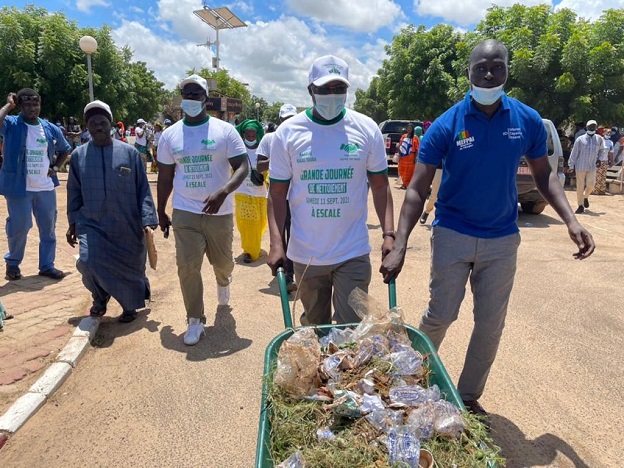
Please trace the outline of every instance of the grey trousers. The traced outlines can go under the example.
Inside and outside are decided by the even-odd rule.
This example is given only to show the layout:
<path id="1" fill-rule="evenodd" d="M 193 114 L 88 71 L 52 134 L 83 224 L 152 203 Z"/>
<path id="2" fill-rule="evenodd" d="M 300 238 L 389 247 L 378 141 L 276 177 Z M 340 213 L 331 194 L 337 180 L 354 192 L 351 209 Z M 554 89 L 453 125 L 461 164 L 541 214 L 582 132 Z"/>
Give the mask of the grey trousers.
<path id="1" fill-rule="evenodd" d="M 492 365 L 495 359 L 503 329 L 516 269 L 517 252 L 520 242 L 520 233 L 499 238 L 489 239 L 478 238 L 462 234 L 436 225 L 432 230 L 431 243 L 432 252 L 430 282 L 430 301 L 418 327 L 428 335 L 437 350 L 440 346 L 451 323 L 457 319 L 460 306 L 465 296 L 466 284 L 469 278 L 474 302 L 474 325 L 463 368 L 458 384 L 458 391 L 465 401 L 476 400 L 481 397 Z"/>
<path id="2" fill-rule="evenodd" d="M 214 269 L 217 285 L 226 286 L 230 284 L 234 264 L 232 252 L 233 234 L 233 215 L 205 215 L 174 209 L 172 219 L 176 249 L 176 260 L 181 289 L 188 318 L 199 318 L 205 323 L 203 295 L 203 284 L 201 272 L 204 254 Z"/>
<path id="3" fill-rule="evenodd" d="M 301 325 L 309 325 L 332 324 L 331 306 L 333 301 L 334 309 L 334 319 L 337 324 L 359 322 L 360 319 L 348 302 L 349 294 L 357 287 L 368 293 L 372 269 L 369 254 L 357 257 L 338 264 L 317 266 L 311 265 L 306 269 L 306 264 L 294 262 L 295 279 L 298 285 L 298 293 L 305 311 L 300 317 Z"/>

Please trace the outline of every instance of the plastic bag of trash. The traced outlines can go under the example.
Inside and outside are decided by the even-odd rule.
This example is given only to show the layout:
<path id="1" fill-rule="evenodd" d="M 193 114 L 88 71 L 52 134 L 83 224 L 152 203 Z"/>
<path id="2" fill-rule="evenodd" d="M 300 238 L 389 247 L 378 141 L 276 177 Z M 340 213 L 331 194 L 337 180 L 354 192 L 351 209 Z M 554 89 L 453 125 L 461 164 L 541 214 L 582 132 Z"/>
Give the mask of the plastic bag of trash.
<path id="1" fill-rule="evenodd" d="M 385 359 L 393 364 L 394 367 L 392 373 L 395 375 L 403 376 L 410 375 L 420 375 L 423 371 L 423 358 L 422 354 L 415 350 L 410 346 L 402 344 L 394 345 L 393 351 Z"/>
<path id="2" fill-rule="evenodd" d="M 365 292 L 356 287 L 350 294 L 348 300 L 349 305 L 353 308 L 357 315 L 362 319 L 360 323 L 355 329 L 352 338 L 353 341 L 357 342 L 369 336 L 381 334 L 382 335 L 392 329 L 396 334 L 401 335 L 409 342 L 404 326 L 404 322 L 401 309 L 397 307 L 389 310 Z"/>
<path id="3" fill-rule="evenodd" d="M 406 423 L 421 440 L 429 440 L 433 435 L 434 429 L 435 411 L 434 402 L 426 402 L 426 403 L 412 410 L 409 415 Z"/>
<path id="4" fill-rule="evenodd" d="M 434 431 L 439 434 L 456 438 L 464 431 L 466 425 L 459 409 L 451 403 L 444 400 L 441 400 L 434 403 L 435 416 L 434 423 Z"/>
<path id="5" fill-rule="evenodd" d="M 355 361 L 357 366 L 365 365 L 374 357 L 383 357 L 390 353 L 388 342 L 384 335 L 376 334 L 364 338 L 360 341 Z"/>
<path id="6" fill-rule="evenodd" d="M 385 443 L 388 448 L 389 456 L 389 464 L 392 466 L 406 466 L 412 468 L 418 468 L 420 457 L 420 441 L 417 436 L 413 433 L 409 427 L 404 425 L 390 428 Z"/>
<path id="7" fill-rule="evenodd" d="M 290 395 L 294 397 L 301 397 L 311 395 L 315 393 L 320 384 L 320 378 L 318 372 L 318 366 L 320 359 L 320 346 L 317 335 L 312 328 L 303 328 L 298 330 L 289 338 L 283 342 L 278 353 L 276 370 L 274 376 L 274 383 L 283 389 Z"/>
<path id="8" fill-rule="evenodd" d="M 402 404 L 408 406 L 418 406 L 428 401 L 436 401 L 440 399 L 440 393 L 439 388 L 435 385 L 426 389 L 418 385 L 403 385 L 392 387 L 389 392 L 390 401 L 394 404 Z"/>
<path id="9" fill-rule="evenodd" d="M 281 463 L 275 468 L 305 468 L 305 463 L 302 452 L 299 450 L 294 453 L 287 459 Z"/>
<path id="10" fill-rule="evenodd" d="M 342 346 L 349 343 L 353 342 L 353 336 L 354 330 L 349 328 L 342 329 L 338 328 L 332 328 L 327 335 L 320 338 L 320 343 L 323 348 L 327 348 L 329 345 L 329 343 L 333 343 L 337 346 Z"/>
<path id="11" fill-rule="evenodd" d="M 362 398 L 362 403 L 359 409 L 365 414 L 375 411 L 380 410 L 385 410 L 386 406 L 379 395 L 374 395 L 364 394 Z"/>

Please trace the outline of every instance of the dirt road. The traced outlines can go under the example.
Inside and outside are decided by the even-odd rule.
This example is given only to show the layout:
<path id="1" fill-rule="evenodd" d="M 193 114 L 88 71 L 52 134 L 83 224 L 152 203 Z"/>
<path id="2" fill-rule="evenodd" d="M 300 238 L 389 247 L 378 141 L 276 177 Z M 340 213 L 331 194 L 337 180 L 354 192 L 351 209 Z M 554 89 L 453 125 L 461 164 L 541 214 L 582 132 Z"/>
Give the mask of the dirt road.
<path id="1" fill-rule="evenodd" d="M 181 341 L 185 320 L 174 260 L 173 239 L 165 240 L 158 234 L 159 268 L 150 274 L 156 299 L 134 324 L 122 325 L 108 318 L 103 321 L 94 347 L 59 391 L 0 451 L 0 466 L 5 467 L 143 467 L 168 466 L 253 467 L 261 390 L 263 356 L 266 345 L 283 328 L 276 286 L 263 260 L 250 265 L 236 264 L 230 308 L 216 308 L 215 285 L 209 266 L 205 265 L 205 293 L 208 322 L 207 336 L 195 347 L 185 347 Z M 519 224 L 523 240 L 505 334 L 482 403 L 492 414 L 494 436 L 504 450 L 509 467 L 542 466 L 571 467 L 620 467 L 624 458 L 622 423 L 624 394 L 622 389 L 624 336 L 622 279 L 624 275 L 624 196 L 593 197 L 589 212 L 579 217 L 595 236 L 599 248 L 591 259 L 581 262 L 571 259 L 574 249 L 564 226 L 550 208 L 537 217 L 520 214 Z M 398 280 L 398 299 L 408 322 L 416 324 L 427 302 L 429 227 L 419 225 L 412 234 L 405 270 Z M 442 359 L 454 380 L 459 375 L 471 328 L 471 299 L 468 293 L 457 322 L 451 328 L 441 348 Z M 371 205 L 369 224 L 374 253 L 374 272 L 379 267 L 380 230 Z M 380 277 L 375 272 L 370 293 L 385 302 L 387 294 Z M 397 216 L 405 192 L 393 189 Z M 236 236 L 235 255 L 242 253 Z"/>

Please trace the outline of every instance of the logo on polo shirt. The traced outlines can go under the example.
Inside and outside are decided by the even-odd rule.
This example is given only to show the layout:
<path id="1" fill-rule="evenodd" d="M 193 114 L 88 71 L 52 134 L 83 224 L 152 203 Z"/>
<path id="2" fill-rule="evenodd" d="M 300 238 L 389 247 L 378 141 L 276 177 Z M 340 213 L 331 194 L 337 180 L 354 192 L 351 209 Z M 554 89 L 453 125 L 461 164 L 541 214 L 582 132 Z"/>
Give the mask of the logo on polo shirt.
<path id="1" fill-rule="evenodd" d="M 507 136 L 510 140 L 523 138 L 522 137 L 522 129 L 520 128 L 508 128 L 506 132 L 503 132 L 503 136 Z"/>
<path id="2" fill-rule="evenodd" d="M 47 140 L 46 139 L 38 138 L 36 140 L 39 144 L 43 145 L 47 144 Z"/>
<path id="3" fill-rule="evenodd" d="M 215 141 L 214 139 L 204 139 L 200 142 L 206 147 L 214 146 L 216 142 Z"/>
<path id="4" fill-rule="evenodd" d="M 460 151 L 466 149 L 471 148 L 474 144 L 475 138 L 469 134 L 468 130 L 462 130 L 457 133 L 456 140 L 456 144 L 458 148 L 459 146 Z"/>
<path id="5" fill-rule="evenodd" d="M 359 144 L 355 143 L 342 143 L 339 149 L 346 153 L 342 156 L 341 160 L 350 159 L 360 159 L 359 152 L 359 148 L 360 150 Z"/>

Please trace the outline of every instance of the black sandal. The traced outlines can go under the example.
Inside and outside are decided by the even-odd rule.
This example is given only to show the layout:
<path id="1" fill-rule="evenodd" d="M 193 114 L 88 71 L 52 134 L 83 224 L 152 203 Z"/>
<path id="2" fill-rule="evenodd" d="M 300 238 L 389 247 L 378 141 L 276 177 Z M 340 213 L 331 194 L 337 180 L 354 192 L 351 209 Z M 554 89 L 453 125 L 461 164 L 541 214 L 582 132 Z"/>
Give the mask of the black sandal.
<path id="1" fill-rule="evenodd" d="M 95 318 L 99 318 L 105 315 L 106 313 L 106 308 L 101 308 L 96 306 L 92 306 L 90 309 L 89 314 L 90 316 Z"/>
<path id="2" fill-rule="evenodd" d="M 124 323 L 129 323 L 133 321 L 137 318 L 138 314 L 136 310 L 127 310 L 129 311 L 124 310 L 121 316 L 119 316 L 118 321 Z"/>

